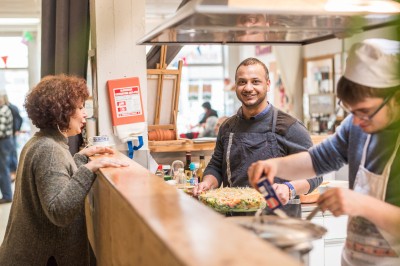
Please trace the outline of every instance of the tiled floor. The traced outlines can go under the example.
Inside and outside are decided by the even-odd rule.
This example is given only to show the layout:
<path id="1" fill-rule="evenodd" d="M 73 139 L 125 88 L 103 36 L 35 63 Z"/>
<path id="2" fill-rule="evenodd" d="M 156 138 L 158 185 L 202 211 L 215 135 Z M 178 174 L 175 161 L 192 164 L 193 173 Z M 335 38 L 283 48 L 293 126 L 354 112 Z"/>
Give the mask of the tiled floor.
<path id="1" fill-rule="evenodd" d="M 6 203 L 8 204 L 0 204 L 0 243 L 4 242 L 3 241 L 4 235 L 8 220 L 10 210 L 11 206 L 11 203 Z M 12 188 L 14 191 L 14 184 L 13 182 Z"/>

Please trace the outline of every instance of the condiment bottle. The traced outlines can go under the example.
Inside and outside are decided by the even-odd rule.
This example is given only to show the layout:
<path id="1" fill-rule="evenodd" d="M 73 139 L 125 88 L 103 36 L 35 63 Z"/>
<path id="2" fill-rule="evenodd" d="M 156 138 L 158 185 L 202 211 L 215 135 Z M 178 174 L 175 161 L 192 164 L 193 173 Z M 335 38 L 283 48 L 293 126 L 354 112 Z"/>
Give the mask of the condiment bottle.
<path id="1" fill-rule="evenodd" d="M 191 177 L 191 172 L 189 166 L 190 168 L 191 158 L 191 154 L 190 152 L 186 152 L 186 162 L 184 167 L 184 171 L 186 175 L 188 181 Z"/>
<path id="2" fill-rule="evenodd" d="M 206 166 L 205 161 L 205 157 L 204 155 L 200 155 L 199 169 L 198 167 L 197 172 L 197 176 L 199 180 L 199 182 L 202 182 L 203 178 L 203 176 Z"/>
<path id="3" fill-rule="evenodd" d="M 160 165 L 162 164 L 158 165 L 158 167 L 155 173 L 155 175 L 156 175 L 162 178 L 163 180 L 164 178 L 164 173 L 162 165 Z"/>
<path id="4" fill-rule="evenodd" d="M 194 186 L 198 184 L 198 180 L 195 167 L 195 164 L 192 162 L 189 167 L 191 172 L 191 178 L 189 180 L 190 185 Z"/>

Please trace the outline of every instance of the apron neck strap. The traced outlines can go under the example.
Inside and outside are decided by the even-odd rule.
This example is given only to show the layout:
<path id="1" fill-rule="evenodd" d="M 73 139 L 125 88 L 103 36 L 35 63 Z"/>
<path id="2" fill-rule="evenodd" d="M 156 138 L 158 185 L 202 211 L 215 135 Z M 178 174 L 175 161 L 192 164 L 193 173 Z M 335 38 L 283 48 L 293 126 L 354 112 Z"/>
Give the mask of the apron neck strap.
<path id="1" fill-rule="evenodd" d="M 271 105 L 273 112 L 273 113 L 272 130 L 271 128 L 273 134 L 274 133 L 275 133 L 277 119 L 278 113 L 277 109 L 272 106 Z"/>
<path id="2" fill-rule="evenodd" d="M 364 145 L 363 150 L 362 156 L 360 164 L 361 165 L 364 167 L 365 165 L 367 150 L 370 142 L 371 136 L 371 134 L 368 134 L 367 139 Z"/>

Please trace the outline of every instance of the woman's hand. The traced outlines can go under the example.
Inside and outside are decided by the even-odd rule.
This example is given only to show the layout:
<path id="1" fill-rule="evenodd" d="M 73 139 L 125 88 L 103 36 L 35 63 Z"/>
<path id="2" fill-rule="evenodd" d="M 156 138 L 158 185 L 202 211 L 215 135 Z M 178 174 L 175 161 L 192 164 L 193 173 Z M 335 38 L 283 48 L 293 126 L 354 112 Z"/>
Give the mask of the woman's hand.
<path id="1" fill-rule="evenodd" d="M 95 146 L 90 146 L 86 148 L 81 150 L 79 153 L 79 154 L 84 155 L 87 157 L 90 157 L 96 154 L 114 154 L 114 150 L 113 149 L 109 147 L 99 146 L 93 145 Z"/>
<path id="2" fill-rule="evenodd" d="M 97 171 L 99 168 L 112 167 L 118 168 L 119 167 L 124 167 L 129 166 L 129 163 L 114 159 L 110 158 L 102 158 L 98 159 L 95 159 L 91 161 L 85 165 L 87 168 L 93 172 Z"/>

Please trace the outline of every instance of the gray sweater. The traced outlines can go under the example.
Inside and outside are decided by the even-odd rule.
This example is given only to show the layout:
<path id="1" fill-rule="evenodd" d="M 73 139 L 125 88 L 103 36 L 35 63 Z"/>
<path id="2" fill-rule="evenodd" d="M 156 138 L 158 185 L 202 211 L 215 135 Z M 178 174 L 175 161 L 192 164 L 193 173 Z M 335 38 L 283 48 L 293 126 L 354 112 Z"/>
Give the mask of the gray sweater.
<path id="1" fill-rule="evenodd" d="M 77 153 L 73 158 L 68 150 L 67 139 L 56 130 L 41 130 L 32 137 L 23 148 L 20 158 L 16 181 L 15 192 L 4 240 L 0 248 L 0 265 L 45 265 L 49 257 L 53 256 L 59 265 L 89 265 L 89 249 L 84 212 L 84 200 L 95 179 L 95 175 L 87 168 L 83 164 L 87 163 L 88 158 Z"/>

